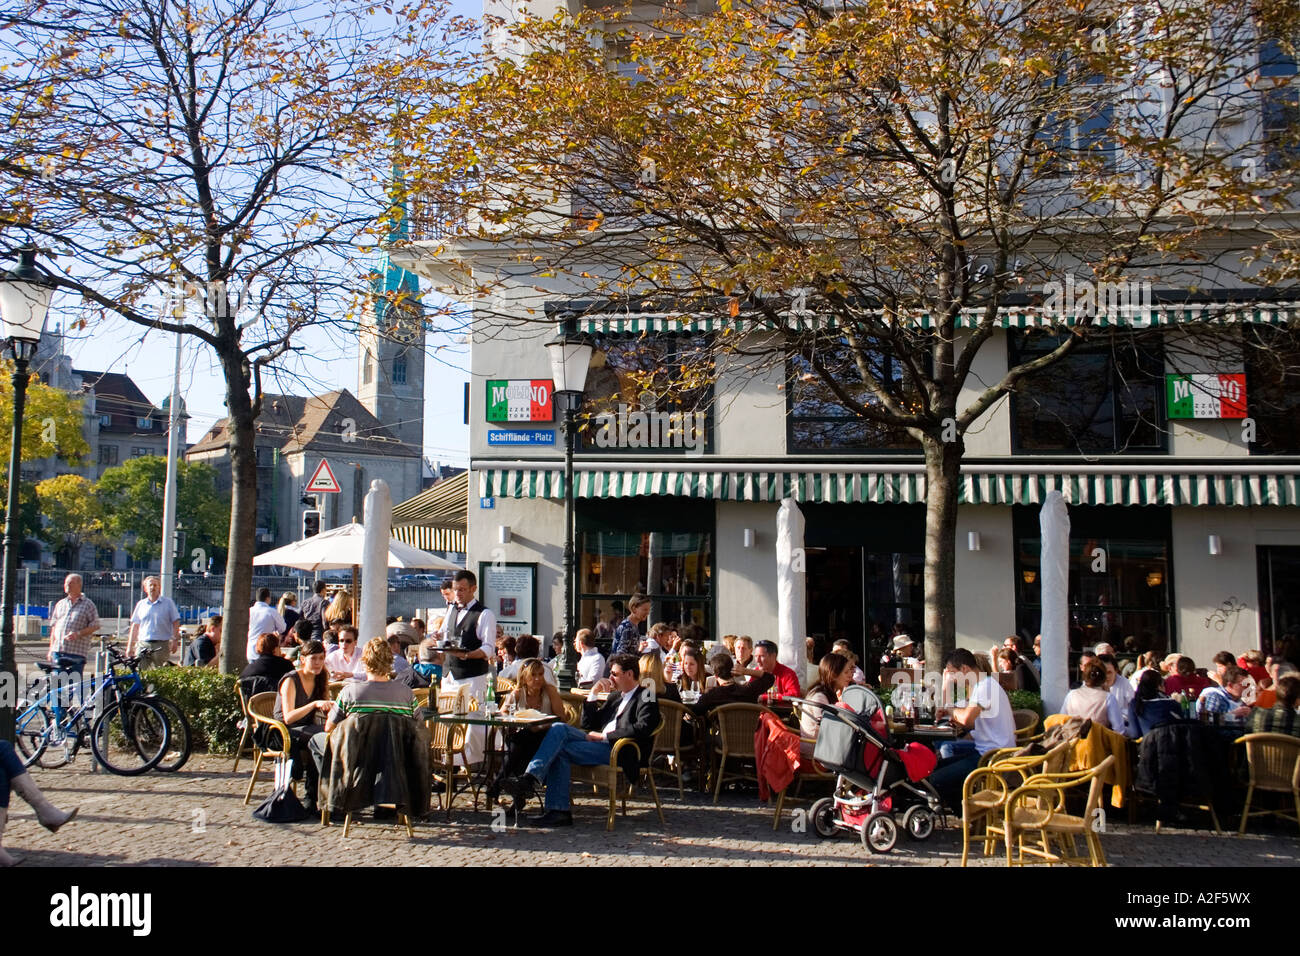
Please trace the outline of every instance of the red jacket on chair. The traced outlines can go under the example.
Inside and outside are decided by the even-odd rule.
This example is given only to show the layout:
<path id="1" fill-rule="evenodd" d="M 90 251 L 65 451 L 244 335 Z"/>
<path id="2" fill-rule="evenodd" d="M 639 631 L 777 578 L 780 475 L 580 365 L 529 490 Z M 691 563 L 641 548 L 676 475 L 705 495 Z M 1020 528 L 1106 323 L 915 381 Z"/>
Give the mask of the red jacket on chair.
<path id="1" fill-rule="evenodd" d="M 758 774 L 760 800 L 767 801 L 770 792 L 784 790 L 792 781 L 800 766 L 800 736 L 772 713 L 762 713 L 755 737 L 755 757 Z"/>

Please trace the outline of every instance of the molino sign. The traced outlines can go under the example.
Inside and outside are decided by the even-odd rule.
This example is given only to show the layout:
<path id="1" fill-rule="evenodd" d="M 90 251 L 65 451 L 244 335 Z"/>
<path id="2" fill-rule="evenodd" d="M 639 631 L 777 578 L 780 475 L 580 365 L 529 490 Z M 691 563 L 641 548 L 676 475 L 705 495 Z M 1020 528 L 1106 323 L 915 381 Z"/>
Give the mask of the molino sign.
<path id="1" fill-rule="evenodd" d="M 1240 373 L 1211 373 L 1207 374 L 1166 374 L 1168 418 L 1173 419 L 1229 419 L 1246 417 L 1246 376 Z"/>
<path id="2" fill-rule="evenodd" d="M 553 384 L 552 380 L 487 380 L 486 385 L 486 421 L 494 423 L 537 422 L 554 422 Z"/>

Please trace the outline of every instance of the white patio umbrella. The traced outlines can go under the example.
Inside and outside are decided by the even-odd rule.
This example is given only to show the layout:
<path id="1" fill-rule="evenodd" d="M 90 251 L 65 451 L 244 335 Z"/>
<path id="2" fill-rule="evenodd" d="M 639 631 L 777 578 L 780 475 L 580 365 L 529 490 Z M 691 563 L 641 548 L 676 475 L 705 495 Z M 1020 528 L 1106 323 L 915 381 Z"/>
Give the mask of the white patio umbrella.
<path id="1" fill-rule="evenodd" d="M 1054 490 L 1049 492 L 1040 511 L 1041 547 L 1040 569 L 1041 583 L 1041 620 L 1042 650 L 1040 691 L 1046 714 L 1059 712 L 1068 689 L 1069 611 L 1068 599 L 1070 522 L 1066 503 L 1062 493 Z"/>
<path id="2" fill-rule="evenodd" d="M 295 568 L 311 572 L 352 568 L 365 565 L 364 544 L 364 527 L 361 523 L 353 522 L 256 556 L 252 562 L 256 566 L 272 565 Z M 445 570 L 460 570 L 459 565 L 390 537 L 388 544 L 388 568 L 429 568 Z"/>
<path id="3" fill-rule="evenodd" d="M 804 545 L 805 518 L 793 498 L 781 500 L 777 515 L 776 555 L 777 559 L 778 659 L 786 665 L 793 668 L 803 684 L 805 652 L 806 612 L 806 571 Z"/>

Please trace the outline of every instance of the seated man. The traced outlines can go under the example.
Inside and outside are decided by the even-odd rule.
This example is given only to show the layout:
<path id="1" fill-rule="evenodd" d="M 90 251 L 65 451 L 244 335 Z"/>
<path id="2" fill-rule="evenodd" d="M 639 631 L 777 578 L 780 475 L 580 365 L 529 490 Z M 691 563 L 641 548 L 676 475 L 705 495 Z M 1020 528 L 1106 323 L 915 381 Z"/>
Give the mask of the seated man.
<path id="1" fill-rule="evenodd" d="M 714 686 L 702 694 L 697 702 L 689 707 L 696 715 L 705 716 L 716 707 L 734 703 L 757 703 L 759 696 L 765 693 L 774 685 L 774 675 L 767 673 L 762 673 L 747 684 L 740 684 L 733 680 L 733 662 L 730 656 L 725 653 L 717 653 L 709 661 L 713 671 Z"/>
<path id="2" fill-rule="evenodd" d="M 584 706 L 582 717 L 583 730 L 561 723 L 551 725 L 524 775 L 504 780 L 502 788 L 513 795 L 516 808 L 521 807 L 535 789 L 545 784 L 544 814 L 530 821 L 536 827 L 571 826 L 570 765 L 593 766 L 608 764 L 614 743 L 623 738 L 632 737 L 645 754 L 660 720 L 658 704 L 653 694 L 639 684 L 639 665 L 636 656 L 618 653 L 610 658 L 610 679 L 598 681 L 593 690 L 598 691 L 612 685 L 612 692 L 604 704 L 589 700 Z"/>
<path id="3" fill-rule="evenodd" d="M 332 681 L 341 681 L 350 679 L 365 680 L 365 670 L 362 660 L 362 653 L 358 643 L 358 631 L 354 626 L 346 625 L 339 628 L 339 644 L 337 649 L 327 654 L 326 665 Z"/>
<path id="4" fill-rule="evenodd" d="M 1105 668 L 1106 676 L 1105 686 L 1108 693 L 1108 718 L 1106 725 L 1115 731 L 1131 738 L 1139 736 L 1137 728 L 1128 726 L 1134 693 L 1132 685 L 1120 675 L 1117 659 L 1113 655 L 1101 654 L 1097 657 Z"/>
<path id="5" fill-rule="evenodd" d="M 1235 729 L 1241 728 L 1245 723 L 1252 709 L 1251 705 L 1242 701 L 1241 697 L 1248 675 L 1234 663 L 1226 666 L 1221 676 L 1222 686 L 1211 685 L 1204 690 L 1197 699 L 1196 708 L 1197 715 L 1206 714 L 1211 715 L 1214 720 Z"/>
<path id="6" fill-rule="evenodd" d="M 1300 704 L 1300 676 L 1293 669 L 1277 677 L 1276 684 L 1277 698 L 1272 708 L 1266 709 L 1256 707 L 1252 712 L 1250 731 L 1254 733 L 1276 733 L 1300 736 L 1300 717 L 1297 713 L 1297 704 Z"/>
<path id="7" fill-rule="evenodd" d="M 969 705 L 939 708 L 939 713 L 950 712 L 953 724 L 970 730 L 969 737 L 944 743 L 938 748 L 939 762 L 929 779 L 948 808 L 955 811 L 960 809 L 962 785 L 970 772 L 976 768 L 982 755 L 996 749 L 1015 746 L 1015 722 L 1009 698 L 993 674 L 980 674 L 973 653 L 966 649 L 958 647 L 947 656 L 944 668 L 944 702 L 967 700 Z"/>
<path id="8" fill-rule="evenodd" d="M 1205 688 L 1213 685 L 1213 681 L 1196 673 L 1195 661 L 1190 657 L 1184 655 L 1179 657 L 1174 666 L 1174 672 L 1165 681 L 1164 689 L 1167 694 L 1181 693 L 1192 699 L 1196 699 Z"/>
<path id="9" fill-rule="evenodd" d="M 802 697 L 798 675 L 790 668 L 778 662 L 777 645 L 769 640 L 760 640 L 755 646 L 754 660 L 757 668 L 734 668 L 733 673 L 756 677 L 766 674 L 773 676 L 774 686 L 771 692 L 780 696 Z"/>

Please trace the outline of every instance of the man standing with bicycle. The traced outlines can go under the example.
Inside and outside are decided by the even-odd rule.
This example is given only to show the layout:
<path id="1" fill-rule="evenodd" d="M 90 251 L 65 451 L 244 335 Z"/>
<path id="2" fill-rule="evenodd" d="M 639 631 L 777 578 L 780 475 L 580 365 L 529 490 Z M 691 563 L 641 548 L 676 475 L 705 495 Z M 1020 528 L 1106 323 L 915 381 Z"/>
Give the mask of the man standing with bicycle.
<path id="1" fill-rule="evenodd" d="M 145 596 L 138 602 L 132 614 L 127 650 L 128 658 L 136 653 L 137 643 L 141 670 L 164 666 L 179 646 L 180 618 L 174 602 L 170 598 L 161 595 L 161 583 L 158 577 L 149 576 L 142 583 Z"/>
<path id="2" fill-rule="evenodd" d="M 82 576 L 73 573 L 66 576 L 64 586 L 66 597 L 56 604 L 51 618 L 50 641 L 47 658 L 64 669 L 78 673 L 82 671 L 90 650 L 90 640 L 100 627 L 96 606 L 82 593 Z"/>

